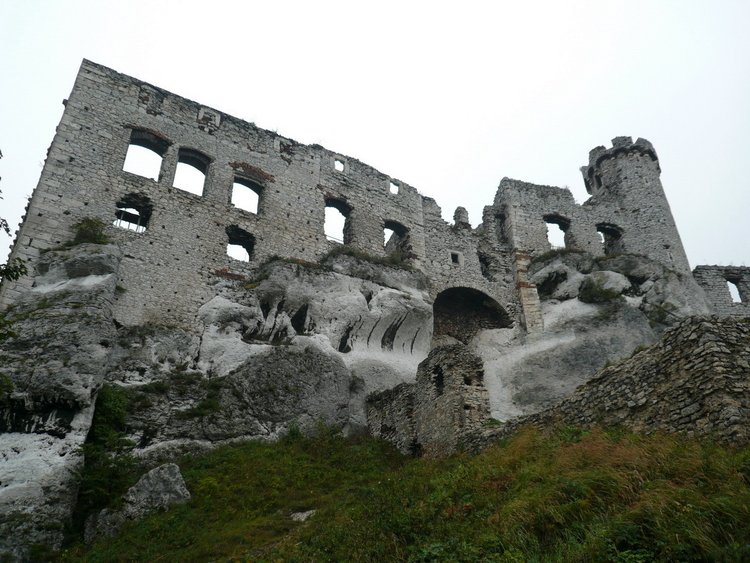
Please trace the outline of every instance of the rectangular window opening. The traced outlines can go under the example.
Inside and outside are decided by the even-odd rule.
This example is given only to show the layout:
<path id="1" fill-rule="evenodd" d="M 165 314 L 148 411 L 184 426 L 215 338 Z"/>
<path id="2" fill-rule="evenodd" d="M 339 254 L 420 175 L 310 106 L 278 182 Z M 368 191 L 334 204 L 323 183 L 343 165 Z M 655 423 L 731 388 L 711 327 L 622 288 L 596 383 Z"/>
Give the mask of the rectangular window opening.
<path id="1" fill-rule="evenodd" d="M 334 159 L 334 169 L 339 172 L 343 172 L 344 170 L 344 163 L 342 160 L 338 159 Z"/>
<path id="2" fill-rule="evenodd" d="M 400 186 L 392 181 L 390 181 L 389 184 L 389 190 L 391 194 L 398 194 L 399 192 Z"/>

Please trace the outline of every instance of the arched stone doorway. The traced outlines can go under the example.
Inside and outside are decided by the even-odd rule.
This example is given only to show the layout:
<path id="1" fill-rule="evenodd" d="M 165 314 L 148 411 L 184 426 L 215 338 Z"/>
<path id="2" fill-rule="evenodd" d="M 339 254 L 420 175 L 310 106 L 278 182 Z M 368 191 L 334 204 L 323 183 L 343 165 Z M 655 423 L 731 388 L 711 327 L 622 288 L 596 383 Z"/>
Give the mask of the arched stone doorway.
<path id="1" fill-rule="evenodd" d="M 433 339 L 442 336 L 450 336 L 464 343 L 468 343 L 476 334 L 479 330 L 512 327 L 513 321 L 505 310 L 498 302 L 479 290 L 465 287 L 454 287 L 445 290 L 438 294 L 433 305 L 434 326 Z"/>

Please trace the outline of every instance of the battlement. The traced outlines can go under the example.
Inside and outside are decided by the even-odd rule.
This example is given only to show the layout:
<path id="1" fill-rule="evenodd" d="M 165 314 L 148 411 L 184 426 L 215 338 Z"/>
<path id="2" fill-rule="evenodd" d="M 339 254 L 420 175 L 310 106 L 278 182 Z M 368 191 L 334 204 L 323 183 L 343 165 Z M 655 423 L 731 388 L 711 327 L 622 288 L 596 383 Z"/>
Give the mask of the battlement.
<path id="1" fill-rule="evenodd" d="M 626 136 L 612 138 L 612 147 L 597 146 L 589 152 L 589 164 L 580 168 L 587 192 L 594 196 L 603 184 L 602 175 L 607 173 L 601 170 L 604 162 L 624 156 L 633 155 L 645 156 L 655 162 L 657 174 L 661 172 L 657 154 L 650 141 L 639 137 L 634 143 L 632 137 Z"/>

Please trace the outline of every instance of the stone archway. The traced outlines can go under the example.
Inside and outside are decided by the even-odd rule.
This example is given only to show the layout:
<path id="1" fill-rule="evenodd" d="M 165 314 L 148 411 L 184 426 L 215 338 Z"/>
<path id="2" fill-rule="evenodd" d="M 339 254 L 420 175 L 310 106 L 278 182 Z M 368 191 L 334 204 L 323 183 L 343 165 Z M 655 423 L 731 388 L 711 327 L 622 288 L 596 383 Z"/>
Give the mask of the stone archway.
<path id="1" fill-rule="evenodd" d="M 443 291 L 437 295 L 433 305 L 434 326 L 433 337 L 448 336 L 467 344 L 476 334 L 479 330 L 512 327 L 513 321 L 503 307 L 495 300 L 479 290 L 465 287 L 453 287 Z"/>

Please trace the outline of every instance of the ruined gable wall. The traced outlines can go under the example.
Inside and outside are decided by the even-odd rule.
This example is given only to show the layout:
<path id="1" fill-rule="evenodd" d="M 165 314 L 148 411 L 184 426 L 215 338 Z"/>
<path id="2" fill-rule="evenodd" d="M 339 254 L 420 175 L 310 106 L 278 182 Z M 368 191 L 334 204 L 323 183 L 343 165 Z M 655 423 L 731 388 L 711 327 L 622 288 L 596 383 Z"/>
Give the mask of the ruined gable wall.
<path id="1" fill-rule="evenodd" d="M 198 307 L 210 297 L 214 271 L 223 270 L 249 275 L 267 258 L 275 255 L 315 261 L 335 246 L 323 234 L 326 201 L 334 200 L 350 209 L 346 243 L 370 254 L 383 255 L 383 224 L 388 220 L 407 227 L 411 262 L 435 278 L 438 287 L 449 283 L 469 286 L 478 281 L 485 292 L 494 288 L 483 282 L 471 241 L 471 230 L 452 236 L 450 241 L 434 235 L 447 232 L 448 226 L 438 215 L 430 221 L 431 232 L 425 234 L 424 199 L 414 188 L 355 160 L 314 145 L 306 146 L 90 62 L 84 61 L 67 105 L 12 256 L 26 259 L 32 268 L 41 251 L 72 239 L 71 226 L 83 217 L 98 217 L 109 225 L 115 218 L 116 202 L 128 193 L 146 195 L 155 207 L 145 234 L 109 227 L 107 235 L 125 250 L 118 283 L 127 291 L 119 292 L 114 314 L 121 323 L 135 324 L 156 320 L 161 323 L 190 323 Z M 150 132 L 168 142 L 158 182 L 122 170 L 133 128 Z M 180 148 L 196 150 L 210 159 L 202 197 L 172 187 Z M 233 207 L 230 202 L 234 175 L 243 176 L 263 186 L 257 215 Z M 234 260 L 226 255 L 227 225 L 235 225 L 255 236 L 255 252 L 250 263 Z M 457 275 L 440 276 L 451 256 L 444 244 L 465 249 L 471 257 Z M 32 283 L 29 278 L 3 288 L 0 305 L 11 303 Z M 391 181 L 398 185 L 398 193 L 390 193 Z M 428 260 L 425 240 L 432 236 Z M 343 163 L 343 171 L 335 170 L 336 159 Z"/>
<path id="2" fill-rule="evenodd" d="M 696 267 L 693 272 L 694 278 L 704 291 L 714 312 L 722 316 L 750 316 L 750 267 L 738 266 L 712 266 L 702 265 Z M 742 302 L 733 302 L 727 283 L 728 282 L 735 283 Z"/>

